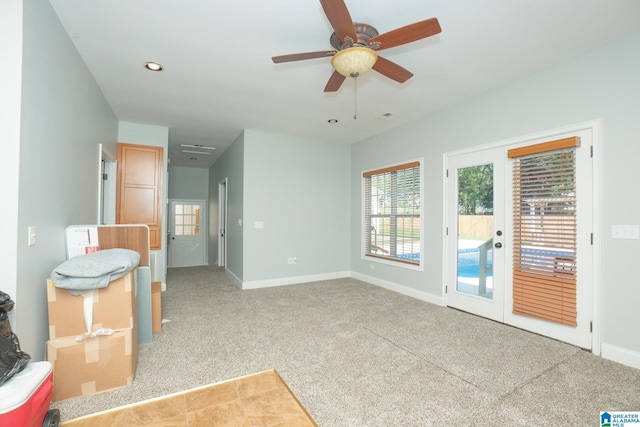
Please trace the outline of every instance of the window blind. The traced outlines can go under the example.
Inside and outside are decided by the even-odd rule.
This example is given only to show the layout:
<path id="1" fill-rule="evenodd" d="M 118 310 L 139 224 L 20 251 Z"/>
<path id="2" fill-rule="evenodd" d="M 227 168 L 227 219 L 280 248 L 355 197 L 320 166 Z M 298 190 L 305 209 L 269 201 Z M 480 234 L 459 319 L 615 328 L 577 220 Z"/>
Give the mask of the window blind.
<path id="1" fill-rule="evenodd" d="M 420 162 L 412 162 L 363 173 L 365 214 L 364 221 L 364 256 L 376 257 L 406 263 L 420 265 L 420 243 L 421 235 L 420 224 L 421 200 L 420 177 Z"/>
<path id="2" fill-rule="evenodd" d="M 577 325 L 576 293 L 577 277 L 576 166 L 575 150 L 580 143 L 579 138 L 568 138 L 563 140 L 510 150 L 508 156 L 514 159 L 513 170 L 513 209 L 514 232 L 513 255 L 513 313 L 547 320 L 573 326 Z"/>

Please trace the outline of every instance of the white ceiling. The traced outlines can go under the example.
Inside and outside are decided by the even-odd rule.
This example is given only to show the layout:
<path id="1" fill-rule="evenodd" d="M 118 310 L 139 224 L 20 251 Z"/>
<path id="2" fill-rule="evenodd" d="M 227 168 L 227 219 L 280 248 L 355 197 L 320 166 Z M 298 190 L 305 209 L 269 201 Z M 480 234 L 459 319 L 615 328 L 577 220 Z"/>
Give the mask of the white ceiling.
<path id="1" fill-rule="evenodd" d="M 358 78 L 357 97 L 358 118 L 354 121 L 355 101 L 353 80 L 348 78 L 337 93 L 322 92 L 332 72 L 329 57 L 274 65 L 271 56 L 333 49 L 328 40 L 333 31 L 318 0 L 49 0 L 119 120 L 169 127 L 169 156 L 172 165 L 207 167 L 246 129 L 269 131 L 341 143 L 355 142 L 482 93 L 567 58 L 601 46 L 640 29 L 640 0 L 345 0 L 353 21 L 371 24 L 381 33 L 436 16 L 443 32 L 429 38 L 383 51 L 379 54 L 413 72 L 415 76 L 401 85 L 373 71 Z M 209 156 L 179 153 L 180 144 L 201 144 L 218 148 Z M 155 74 L 142 67 L 146 61 L 158 61 L 166 70 Z M 340 120 L 335 125 L 327 122 L 332 118 Z"/>

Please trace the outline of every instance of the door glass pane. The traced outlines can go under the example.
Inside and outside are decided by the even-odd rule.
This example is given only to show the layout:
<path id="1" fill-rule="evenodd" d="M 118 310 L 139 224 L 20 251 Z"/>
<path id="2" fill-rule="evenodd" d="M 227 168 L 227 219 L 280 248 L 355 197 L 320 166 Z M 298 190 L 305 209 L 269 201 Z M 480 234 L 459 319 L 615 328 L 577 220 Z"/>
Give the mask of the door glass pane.
<path id="1" fill-rule="evenodd" d="M 457 266 L 457 291 L 489 299 L 493 299 L 493 217 L 493 190 L 494 186 L 493 163 L 458 169 L 458 207 Z"/>
<path id="2" fill-rule="evenodd" d="M 179 236 L 194 236 L 200 234 L 201 208 L 200 205 L 192 205 L 174 204 L 174 235 Z"/>

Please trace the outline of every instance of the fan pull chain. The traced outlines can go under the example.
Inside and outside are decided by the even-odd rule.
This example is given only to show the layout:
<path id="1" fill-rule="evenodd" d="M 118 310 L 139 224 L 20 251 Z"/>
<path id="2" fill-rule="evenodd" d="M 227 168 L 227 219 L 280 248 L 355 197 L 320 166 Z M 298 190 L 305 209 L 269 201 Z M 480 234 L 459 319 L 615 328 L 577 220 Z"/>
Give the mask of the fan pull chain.
<path id="1" fill-rule="evenodd" d="M 358 110 L 357 87 L 358 87 L 357 83 L 357 79 L 358 75 L 354 72 L 355 75 L 352 74 L 354 81 L 354 120 L 357 119 L 358 114 Z"/>

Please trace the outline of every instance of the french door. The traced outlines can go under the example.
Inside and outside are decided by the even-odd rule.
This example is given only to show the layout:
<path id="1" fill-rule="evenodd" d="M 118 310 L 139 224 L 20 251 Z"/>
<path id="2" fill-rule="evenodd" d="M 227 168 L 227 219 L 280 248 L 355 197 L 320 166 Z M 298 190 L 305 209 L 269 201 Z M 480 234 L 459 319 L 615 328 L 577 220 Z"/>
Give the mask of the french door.
<path id="1" fill-rule="evenodd" d="M 445 216 L 447 224 L 445 267 L 446 305 L 588 349 L 592 348 L 591 324 L 593 317 L 593 248 L 591 242 L 593 226 L 593 170 L 590 152 L 592 144 L 592 129 L 582 129 L 565 134 L 471 152 L 455 153 L 446 156 L 447 179 Z M 551 312 L 566 305 L 570 306 L 568 320 L 556 320 L 553 315 L 544 314 L 548 307 Z M 525 166 L 534 171 L 529 178 L 519 176 L 521 160 L 515 156 L 524 149 L 525 154 Z M 577 141 L 574 147 L 555 150 L 558 141 Z M 539 153 L 529 147 L 544 147 L 545 152 Z M 559 175 L 570 166 L 571 175 Z M 523 300 L 525 306 L 532 309 L 522 309 Z M 567 229 L 569 237 L 563 237 Z M 568 291 L 563 289 L 568 282 Z"/>
<path id="2" fill-rule="evenodd" d="M 504 322 L 504 302 L 505 228 L 504 217 L 505 213 L 504 200 L 504 148 L 494 148 L 471 153 L 453 155 L 448 158 L 447 194 L 449 217 L 447 229 L 447 305 L 500 322 Z"/>

